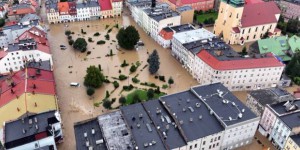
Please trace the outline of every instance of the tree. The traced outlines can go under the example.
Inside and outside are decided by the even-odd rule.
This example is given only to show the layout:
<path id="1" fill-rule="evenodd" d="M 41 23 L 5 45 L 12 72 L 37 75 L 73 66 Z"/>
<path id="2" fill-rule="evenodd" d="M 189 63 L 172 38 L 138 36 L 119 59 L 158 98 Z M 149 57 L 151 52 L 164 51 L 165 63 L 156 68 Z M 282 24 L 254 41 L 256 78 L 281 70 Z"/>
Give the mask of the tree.
<path id="1" fill-rule="evenodd" d="M 155 49 L 149 57 L 147 61 L 149 65 L 149 70 L 150 74 L 155 74 L 159 69 L 160 62 L 159 61 L 159 56 L 156 50 Z"/>
<path id="2" fill-rule="evenodd" d="M 137 93 L 135 95 L 134 93 L 132 104 L 138 103 L 142 101 Z"/>
<path id="3" fill-rule="evenodd" d="M 147 94 L 148 99 L 152 99 L 154 96 L 154 90 L 152 89 L 148 89 Z"/>
<path id="4" fill-rule="evenodd" d="M 169 87 L 170 86 L 172 85 L 170 84 L 174 84 L 174 81 L 172 77 L 171 76 L 168 80 Z"/>
<path id="5" fill-rule="evenodd" d="M 243 56 L 248 54 L 246 46 L 244 46 L 241 53 Z"/>
<path id="6" fill-rule="evenodd" d="M 82 52 L 85 52 L 87 48 L 87 43 L 85 39 L 83 38 L 77 38 L 73 45 L 73 48 Z"/>
<path id="7" fill-rule="evenodd" d="M 123 97 L 123 96 L 119 98 L 119 103 L 122 105 L 126 104 L 126 100 L 127 101 L 125 97 Z"/>
<path id="8" fill-rule="evenodd" d="M 107 91 L 106 90 L 106 94 L 105 98 L 109 98 L 110 96 L 109 92 Z"/>
<path id="9" fill-rule="evenodd" d="M 134 26 L 129 26 L 126 28 L 121 28 L 118 33 L 116 37 L 118 41 L 119 46 L 125 49 L 129 50 L 133 49 L 137 42 L 139 41 L 140 37 L 139 33 L 138 32 L 135 28 Z"/>
<path id="10" fill-rule="evenodd" d="M 0 18 L 0 27 L 3 27 L 5 24 L 5 19 L 4 18 Z"/>
<path id="11" fill-rule="evenodd" d="M 294 55 L 291 60 L 288 64 L 285 69 L 286 74 L 290 76 L 293 74 L 293 71 L 298 61 L 299 63 L 300 59 L 300 53 L 298 50 Z"/>
<path id="12" fill-rule="evenodd" d="M 111 109 L 111 106 L 112 102 L 108 99 L 104 99 L 103 102 L 103 107 L 107 109 Z"/>
<path id="13" fill-rule="evenodd" d="M 113 84 L 115 88 L 118 88 L 119 87 L 119 83 L 116 81 L 114 81 Z"/>
<path id="14" fill-rule="evenodd" d="M 84 85 L 88 87 L 99 88 L 103 83 L 103 82 L 105 79 L 104 75 L 103 75 L 99 69 L 100 68 L 98 68 L 94 66 L 91 66 L 87 68 L 86 73 L 87 73 L 85 77 L 84 78 Z"/>
<path id="15" fill-rule="evenodd" d="M 289 21 L 287 23 L 287 29 L 286 27 L 287 32 L 289 32 L 295 34 L 299 32 L 300 32 L 300 23 L 298 18 L 294 19 L 289 19 Z"/>
<path id="16" fill-rule="evenodd" d="M 87 95 L 91 96 L 95 93 L 95 89 L 91 87 L 87 88 L 87 92 L 86 90 L 87 94 Z"/>

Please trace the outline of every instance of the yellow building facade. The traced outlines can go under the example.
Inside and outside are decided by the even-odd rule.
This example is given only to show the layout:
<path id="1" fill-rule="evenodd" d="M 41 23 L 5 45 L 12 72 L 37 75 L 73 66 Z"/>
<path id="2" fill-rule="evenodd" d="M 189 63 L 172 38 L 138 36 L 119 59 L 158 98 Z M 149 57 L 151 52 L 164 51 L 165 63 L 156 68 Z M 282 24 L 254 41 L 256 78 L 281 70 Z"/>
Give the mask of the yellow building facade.
<path id="1" fill-rule="evenodd" d="M 289 137 L 288 138 L 288 139 L 286 143 L 285 142 L 284 150 L 300 150 L 300 148 L 298 144 L 296 143 L 300 140 L 300 136 L 298 135 L 294 135 Z"/>

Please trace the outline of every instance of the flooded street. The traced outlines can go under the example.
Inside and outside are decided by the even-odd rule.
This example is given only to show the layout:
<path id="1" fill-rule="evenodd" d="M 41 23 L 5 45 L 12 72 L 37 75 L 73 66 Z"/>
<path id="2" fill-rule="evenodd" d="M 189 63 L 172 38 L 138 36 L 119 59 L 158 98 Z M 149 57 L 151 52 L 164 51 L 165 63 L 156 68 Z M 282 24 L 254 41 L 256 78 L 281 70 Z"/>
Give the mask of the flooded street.
<path id="1" fill-rule="evenodd" d="M 50 30 L 48 34 L 54 61 L 54 71 L 57 88 L 57 92 L 60 110 L 62 115 L 65 136 L 64 143 L 59 144 L 59 149 L 75 149 L 74 131 L 73 126 L 74 122 L 81 121 L 101 114 L 107 112 L 102 106 L 94 107 L 94 103 L 100 102 L 104 99 L 106 91 L 112 92 L 114 88 L 112 84 L 104 84 L 101 88 L 97 89 L 93 97 L 87 96 L 86 89 L 83 85 L 84 77 L 86 73 L 86 68 L 92 65 L 98 66 L 100 64 L 104 75 L 112 82 L 115 80 L 110 77 L 116 77 L 120 76 L 119 69 L 123 75 L 130 76 L 127 80 L 119 81 L 120 86 L 111 94 L 110 99 L 115 98 L 117 99 L 113 107 L 119 106 L 118 99 L 121 95 L 126 95 L 129 93 L 121 92 L 123 85 L 127 85 L 131 84 L 138 88 L 148 88 L 148 87 L 132 83 L 131 78 L 135 76 L 142 82 L 151 82 L 161 87 L 166 84 L 169 77 L 172 76 L 175 82 L 171 87 L 165 90 L 161 88 L 161 91 L 171 94 L 177 92 L 187 89 L 198 84 L 187 71 L 182 68 L 181 64 L 172 57 L 169 49 L 164 49 L 153 40 L 140 28 L 135 24 L 129 16 L 123 15 L 123 17 L 112 19 L 68 23 L 66 28 L 63 24 L 50 25 Z M 139 51 L 131 50 L 133 51 L 117 50 L 116 46 L 117 44 L 116 40 L 117 28 L 113 28 L 109 34 L 111 40 L 104 39 L 108 29 L 112 28 L 116 24 L 127 26 L 130 24 L 135 26 L 139 32 L 141 39 L 146 45 Z M 149 74 L 148 68 L 142 69 L 147 63 L 148 56 L 147 51 L 150 53 L 155 49 L 158 51 L 161 65 L 158 74 L 165 76 L 166 82 L 160 81 Z M 90 36 L 94 42 L 88 42 L 88 46 L 87 51 L 91 51 L 90 55 L 76 51 L 68 45 L 68 40 L 64 33 L 67 29 L 73 32 L 72 37 L 75 41 L 79 37 L 83 37 L 87 41 Z M 129 74 L 130 65 L 121 69 L 120 65 L 125 59 L 128 64 L 139 62 L 142 63 L 135 73 Z M 79 87 L 70 87 L 69 82 L 78 82 L 82 85 Z M 63 44 L 67 46 L 67 50 L 60 50 L 59 45 Z M 95 44 L 100 40 L 107 41 L 104 45 L 99 45 Z M 104 57 L 109 54 L 111 49 L 115 55 L 111 57 Z M 100 36 L 93 36 L 95 32 L 100 32 Z M 81 28 L 86 34 L 81 34 Z M 109 28 L 105 29 L 108 24 Z"/>

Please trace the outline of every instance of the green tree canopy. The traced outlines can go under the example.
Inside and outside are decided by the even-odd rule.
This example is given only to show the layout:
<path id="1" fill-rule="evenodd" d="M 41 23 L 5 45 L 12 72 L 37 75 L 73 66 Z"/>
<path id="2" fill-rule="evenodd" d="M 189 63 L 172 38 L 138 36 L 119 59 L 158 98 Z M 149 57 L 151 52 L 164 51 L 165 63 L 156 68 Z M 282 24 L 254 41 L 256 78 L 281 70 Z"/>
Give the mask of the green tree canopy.
<path id="1" fill-rule="evenodd" d="M 77 38 L 73 45 L 73 48 L 82 52 L 85 52 L 87 49 L 87 43 L 85 39 L 83 38 Z"/>
<path id="2" fill-rule="evenodd" d="M 107 109 L 111 109 L 112 107 L 111 108 L 112 102 L 108 99 L 104 99 L 103 102 L 103 107 Z"/>
<path id="3" fill-rule="evenodd" d="M 154 90 L 152 89 L 148 89 L 147 94 L 148 99 L 152 99 L 154 96 Z"/>
<path id="4" fill-rule="evenodd" d="M 103 83 L 103 82 L 105 79 L 104 75 L 103 75 L 99 69 L 100 68 L 98 68 L 94 66 L 91 66 L 87 68 L 86 73 L 87 73 L 85 77 L 84 78 L 84 85 L 88 87 L 99 88 Z"/>
<path id="5" fill-rule="evenodd" d="M 172 77 L 171 76 L 168 80 L 168 83 L 169 85 L 174 84 L 174 81 Z"/>
<path id="6" fill-rule="evenodd" d="M 87 95 L 91 96 L 95 93 L 95 89 L 90 87 L 88 88 L 87 89 Z"/>
<path id="7" fill-rule="evenodd" d="M 149 65 L 149 71 L 151 74 L 155 74 L 159 69 L 160 64 L 159 60 L 159 56 L 156 50 L 155 49 L 149 57 L 147 61 Z"/>
<path id="8" fill-rule="evenodd" d="M 138 32 L 135 28 L 134 26 L 129 26 L 126 28 L 121 28 L 118 33 L 116 37 L 118 41 L 119 46 L 125 49 L 129 50 L 133 49 L 137 42 L 139 41 L 140 37 L 139 33 Z"/>
<path id="9" fill-rule="evenodd" d="M 125 97 L 123 97 L 123 96 L 119 98 L 119 103 L 123 105 L 126 104 L 126 100 L 127 101 Z"/>

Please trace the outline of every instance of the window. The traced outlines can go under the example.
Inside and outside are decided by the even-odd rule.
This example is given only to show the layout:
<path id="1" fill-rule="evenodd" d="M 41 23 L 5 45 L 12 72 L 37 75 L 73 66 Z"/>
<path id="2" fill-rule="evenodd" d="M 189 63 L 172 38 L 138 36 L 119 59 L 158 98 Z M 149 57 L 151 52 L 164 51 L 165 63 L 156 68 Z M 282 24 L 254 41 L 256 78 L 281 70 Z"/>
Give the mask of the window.
<path id="1" fill-rule="evenodd" d="M 220 140 L 221 136 L 220 137 L 219 135 L 218 140 Z"/>
<path id="2" fill-rule="evenodd" d="M 203 141 L 203 145 L 205 145 L 206 141 Z"/>
<path id="3" fill-rule="evenodd" d="M 238 18 L 238 14 L 237 13 L 236 18 Z"/>
<path id="4" fill-rule="evenodd" d="M 209 149 L 211 149 L 211 145 L 210 144 Z"/>
<path id="5" fill-rule="evenodd" d="M 197 148 L 197 144 L 195 144 L 194 148 Z"/>
<path id="6" fill-rule="evenodd" d="M 250 33 L 251 32 L 251 28 L 249 28 L 248 33 Z"/>
<path id="7" fill-rule="evenodd" d="M 192 149 L 192 145 L 191 144 L 190 149 Z"/>
<path id="8" fill-rule="evenodd" d="M 264 29 L 264 25 L 262 28 L 262 32 Z"/>
<path id="9" fill-rule="evenodd" d="M 247 40 L 249 40 L 249 36 L 247 36 Z"/>
<path id="10" fill-rule="evenodd" d="M 255 32 L 257 32 L 258 28 L 259 27 L 256 27 Z"/>
<path id="11" fill-rule="evenodd" d="M 254 35 L 253 38 L 254 40 L 256 37 L 256 35 Z"/>

